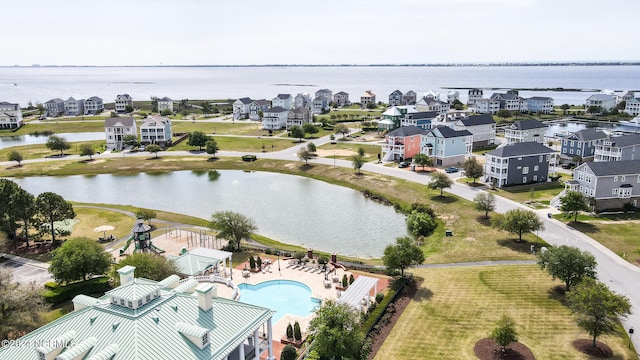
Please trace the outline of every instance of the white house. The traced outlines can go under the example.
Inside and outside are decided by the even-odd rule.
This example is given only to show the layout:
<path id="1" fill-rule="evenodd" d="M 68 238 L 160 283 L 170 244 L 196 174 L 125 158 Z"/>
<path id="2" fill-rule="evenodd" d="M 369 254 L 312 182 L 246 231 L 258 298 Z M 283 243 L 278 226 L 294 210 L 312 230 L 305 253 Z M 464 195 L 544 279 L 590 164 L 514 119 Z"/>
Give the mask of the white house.
<path id="1" fill-rule="evenodd" d="M 0 129 L 15 129 L 19 128 L 24 125 L 22 114 L 19 104 L 10 103 L 2 101 L 4 102 L 0 102 Z"/>
<path id="2" fill-rule="evenodd" d="M 421 112 L 434 111 L 438 112 L 439 114 L 444 115 L 448 112 L 450 108 L 450 104 L 433 98 L 434 97 L 424 97 L 416 102 L 416 107 L 417 111 Z"/>
<path id="3" fill-rule="evenodd" d="M 490 146 L 495 144 L 496 132 L 496 123 L 494 120 L 492 115 L 488 114 L 473 116 L 461 119 L 455 122 L 454 129 L 459 131 L 466 130 L 470 132 L 473 136 L 473 148 L 478 148 Z"/>
<path id="4" fill-rule="evenodd" d="M 496 93 L 492 94 L 490 98 L 496 100 L 500 101 L 500 109 L 504 109 L 510 111 L 520 111 L 522 112 L 527 111 L 526 105 L 526 101 L 522 98 L 516 93 L 510 92 L 505 93 Z"/>
<path id="5" fill-rule="evenodd" d="M 592 95 L 586 99 L 585 106 L 585 110 L 592 106 L 599 107 L 603 110 L 607 110 L 608 111 L 612 109 L 616 106 L 616 97 L 611 95 L 599 93 Z"/>
<path id="6" fill-rule="evenodd" d="M 534 119 L 518 120 L 505 129 L 505 138 L 508 144 L 535 141 L 533 142 L 543 143 L 548 126 Z"/>
<path id="7" fill-rule="evenodd" d="M 128 94 L 121 94 L 116 96 L 115 103 L 115 109 L 116 113 L 125 113 L 126 111 L 127 106 L 132 107 L 133 107 L 133 102 L 132 97 Z"/>
<path id="8" fill-rule="evenodd" d="M 496 99 L 475 99 L 475 112 L 482 114 L 496 114 L 500 109 L 500 101 Z"/>
<path id="9" fill-rule="evenodd" d="M 250 109 L 250 105 L 252 101 L 249 97 L 243 97 L 245 98 L 240 98 L 235 101 L 232 106 L 233 108 L 233 120 L 245 119 L 249 117 Z"/>
<path id="10" fill-rule="evenodd" d="M 281 107 L 285 109 L 290 110 L 293 106 L 293 99 L 291 95 L 289 94 L 279 94 L 274 98 L 272 99 L 271 104 L 272 107 Z"/>
<path id="11" fill-rule="evenodd" d="M 478 100 L 483 99 L 483 90 L 479 89 L 470 89 L 468 92 L 468 96 L 467 105 L 471 106 L 475 106 Z"/>
<path id="12" fill-rule="evenodd" d="M 172 141 L 172 130 L 171 121 L 169 118 L 158 116 L 149 116 L 140 126 L 140 142 L 143 144 L 157 144 L 164 147 L 170 145 Z"/>
<path id="13" fill-rule="evenodd" d="M 542 113 L 549 114 L 553 112 L 554 100 L 550 97 L 533 97 L 526 99 L 526 108 L 529 112 L 536 113 Z"/>
<path id="14" fill-rule="evenodd" d="M 329 104 L 332 101 L 333 97 L 333 93 L 331 90 L 327 89 L 321 89 L 315 92 L 315 96 L 316 98 L 319 97 L 326 99 Z"/>
<path id="15" fill-rule="evenodd" d="M 263 112 L 262 127 L 265 130 L 275 130 L 285 128 L 287 124 L 289 110 L 281 107 L 273 107 Z"/>
<path id="16" fill-rule="evenodd" d="M 137 128 L 135 120 L 131 117 L 117 117 L 115 118 L 111 118 L 105 119 L 105 123 L 106 145 L 108 149 L 122 150 L 124 146 L 123 139 L 126 135 L 134 135 L 137 139 Z"/>
<path id="17" fill-rule="evenodd" d="M 76 100 L 75 98 L 71 97 L 64 102 L 65 114 L 68 116 L 75 116 L 80 115 L 84 113 L 84 99 Z"/>
<path id="18" fill-rule="evenodd" d="M 459 97 L 460 95 L 458 91 L 452 90 L 447 93 L 447 102 L 450 104 L 457 100 L 459 101 Z"/>
<path id="19" fill-rule="evenodd" d="M 164 98 L 158 98 L 157 101 L 158 112 L 161 113 L 166 110 L 171 111 L 169 112 L 173 113 L 173 100 L 167 97 L 162 97 Z"/>
<path id="20" fill-rule="evenodd" d="M 640 99 L 636 98 L 630 98 L 632 99 L 626 101 L 624 112 L 628 114 L 633 116 L 637 116 L 640 115 Z"/>
<path id="21" fill-rule="evenodd" d="M 97 96 L 93 96 L 85 100 L 84 105 L 84 111 L 85 115 L 93 115 L 98 114 L 104 111 L 104 107 L 103 100 Z"/>

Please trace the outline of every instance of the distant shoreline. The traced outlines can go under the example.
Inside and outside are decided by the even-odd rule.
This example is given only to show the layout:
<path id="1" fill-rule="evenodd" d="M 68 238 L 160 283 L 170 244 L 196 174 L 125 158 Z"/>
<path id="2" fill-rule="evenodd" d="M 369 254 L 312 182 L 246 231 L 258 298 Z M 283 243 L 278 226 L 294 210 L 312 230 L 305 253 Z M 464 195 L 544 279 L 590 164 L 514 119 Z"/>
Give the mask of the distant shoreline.
<path id="1" fill-rule="evenodd" d="M 188 68 L 192 67 L 196 68 L 209 67 L 257 67 L 537 67 L 560 66 L 640 66 L 640 61 L 605 61 L 601 62 L 508 62 L 486 63 L 450 63 L 396 64 L 279 64 L 225 65 L 41 65 L 37 64 L 29 65 L 8 65 L 0 66 L 0 68 L 92 68 L 174 68 Z"/>

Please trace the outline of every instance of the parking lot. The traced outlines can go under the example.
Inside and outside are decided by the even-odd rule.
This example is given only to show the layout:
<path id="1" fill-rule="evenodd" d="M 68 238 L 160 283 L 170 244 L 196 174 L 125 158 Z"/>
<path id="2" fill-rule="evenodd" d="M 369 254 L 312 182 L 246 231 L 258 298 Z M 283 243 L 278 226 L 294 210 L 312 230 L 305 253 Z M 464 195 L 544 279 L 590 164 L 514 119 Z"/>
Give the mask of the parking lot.
<path id="1" fill-rule="evenodd" d="M 13 280 L 22 284 L 33 282 L 38 285 L 42 285 L 47 282 L 52 280 L 52 276 L 42 264 L 30 264 L 28 263 L 10 259 L 0 263 L 0 267 L 11 270 L 13 274 Z"/>

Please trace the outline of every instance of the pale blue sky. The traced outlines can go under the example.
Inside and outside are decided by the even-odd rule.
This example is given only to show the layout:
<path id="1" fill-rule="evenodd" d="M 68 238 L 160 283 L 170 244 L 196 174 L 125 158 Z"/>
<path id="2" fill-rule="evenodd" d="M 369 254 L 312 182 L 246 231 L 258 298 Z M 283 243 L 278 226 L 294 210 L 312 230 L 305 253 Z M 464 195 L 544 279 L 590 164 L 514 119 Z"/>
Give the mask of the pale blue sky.
<path id="1" fill-rule="evenodd" d="M 640 0 L 595 1 L 549 0 L 341 0 L 308 1 L 270 0 L 58 0 L 17 0 L 3 5 L 3 19 L 0 23 L 1 65 L 125 65 L 322 64 L 381 64 L 566 61 L 640 61 L 640 47 L 637 43 Z"/>

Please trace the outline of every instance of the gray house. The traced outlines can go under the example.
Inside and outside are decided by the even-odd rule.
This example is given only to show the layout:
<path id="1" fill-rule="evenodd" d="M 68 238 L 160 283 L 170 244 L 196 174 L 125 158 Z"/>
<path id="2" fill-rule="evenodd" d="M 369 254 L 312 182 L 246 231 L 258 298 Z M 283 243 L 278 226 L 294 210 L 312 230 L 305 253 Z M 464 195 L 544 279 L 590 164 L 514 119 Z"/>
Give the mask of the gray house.
<path id="1" fill-rule="evenodd" d="M 625 160 L 633 160 L 640 159 L 640 134 L 631 134 L 629 135 L 624 135 L 610 138 L 603 141 L 602 143 L 595 146 L 594 159 L 595 162 L 618 161 Z"/>
<path id="2" fill-rule="evenodd" d="M 553 167 L 555 164 L 555 151 L 537 142 L 534 141 L 509 144 L 491 151 L 486 154 L 486 158 L 484 171 L 485 175 L 485 181 L 499 187 L 547 181 L 549 173 L 553 171 Z"/>
<path id="3" fill-rule="evenodd" d="M 588 129 L 585 129 L 572 133 L 565 137 L 562 141 L 560 157 L 561 161 L 565 161 L 571 162 L 576 155 L 584 160 L 582 161 L 593 161 L 596 145 L 602 144 L 607 137 L 607 135 L 603 132 L 593 128 Z"/>
<path id="4" fill-rule="evenodd" d="M 494 120 L 492 115 L 488 114 L 482 114 L 484 115 L 479 115 L 463 118 L 454 123 L 454 130 L 467 130 L 473 134 L 473 149 L 490 146 L 495 144 L 496 130 L 496 123 Z"/>
<path id="5" fill-rule="evenodd" d="M 574 169 L 573 180 L 568 181 L 566 185 L 567 190 L 577 191 L 588 197 L 595 198 L 596 202 L 594 210 L 599 211 L 621 209 L 625 204 L 630 203 L 634 206 L 637 206 L 640 195 L 640 160 L 623 160 L 621 161 L 597 162 L 583 163 Z"/>

